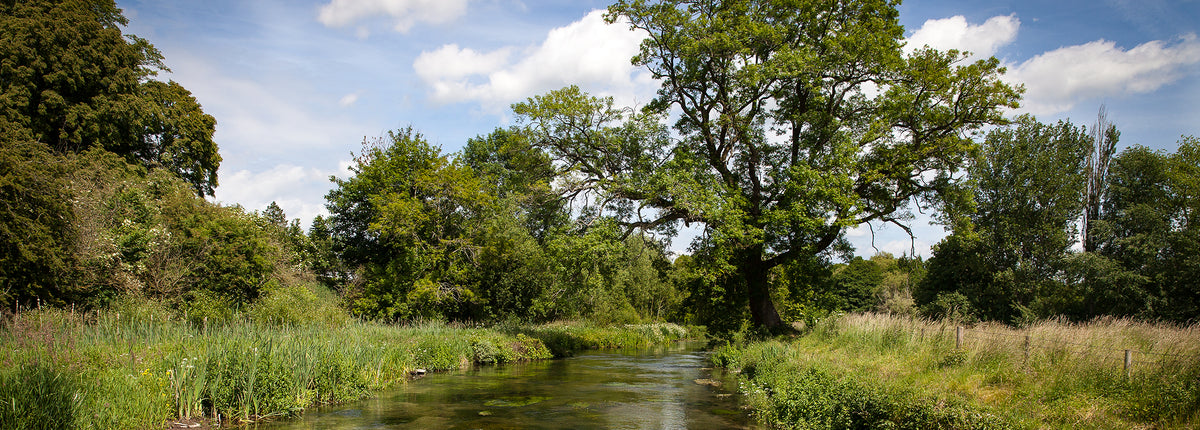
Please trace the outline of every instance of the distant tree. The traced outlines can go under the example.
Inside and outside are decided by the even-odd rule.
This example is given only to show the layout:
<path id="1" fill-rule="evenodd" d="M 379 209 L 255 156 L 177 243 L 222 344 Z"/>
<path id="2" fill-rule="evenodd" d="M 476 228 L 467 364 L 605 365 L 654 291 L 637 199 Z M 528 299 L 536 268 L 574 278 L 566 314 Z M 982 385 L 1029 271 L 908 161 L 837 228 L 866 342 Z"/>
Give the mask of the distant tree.
<path id="1" fill-rule="evenodd" d="M 1116 127 L 1108 121 L 1105 106 L 1101 105 L 1097 120 L 1091 130 L 1092 147 L 1088 154 L 1086 168 L 1086 198 L 1084 205 L 1081 234 L 1083 248 L 1084 252 L 1094 252 L 1097 248 L 1091 232 L 1094 224 L 1100 217 L 1100 211 L 1105 195 L 1109 167 L 1120 134 Z"/>
<path id="2" fill-rule="evenodd" d="M 1195 276 L 1200 273 L 1200 231 L 1197 227 L 1196 209 L 1200 206 L 1196 175 L 1200 170 L 1200 158 L 1196 155 L 1200 146 L 1192 136 L 1180 140 L 1177 154 L 1168 154 L 1141 146 L 1130 147 L 1115 157 L 1110 168 L 1109 187 L 1102 214 L 1097 225 L 1097 254 L 1115 264 L 1113 272 L 1121 275 L 1127 282 L 1107 290 L 1096 289 L 1096 309 L 1115 313 L 1162 318 L 1178 321 L 1193 321 L 1200 316 L 1200 284 Z"/>
<path id="3" fill-rule="evenodd" d="M 501 201 L 508 200 L 513 204 L 500 204 L 494 207 L 502 212 L 495 215 L 519 219 L 531 235 L 541 243 L 556 229 L 564 228 L 569 221 L 569 214 L 565 208 L 564 200 L 552 189 L 552 184 L 559 176 L 559 171 L 555 168 L 549 155 L 543 150 L 535 146 L 527 134 L 515 129 L 498 129 L 489 134 L 468 140 L 461 155 L 462 162 L 475 173 L 491 196 Z"/>
<path id="4" fill-rule="evenodd" d="M 1103 219 L 1109 235 L 1108 240 L 1097 245 L 1101 254 L 1113 259 L 1127 269 L 1145 275 L 1154 273 L 1173 227 L 1175 215 L 1171 185 L 1171 175 L 1168 157 L 1163 153 L 1141 146 L 1133 146 L 1120 153 L 1113 161 L 1109 178 L 1108 197 L 1105 202 Z"/>
<path id="5" fill-rule="evenodd" d="M 978 158 L 968 169 L 969 176 L 977 183 L 976 210 L 969 216 L 972 228 L 961 227 L 938 248 L 930 262 L 930 275 L 925 281 L 944 283 L 939 286 L 927 286 L 925 292 L 918 295 L 918 303 L 924 304 L 934 300 L 939 292 L 958 291 L 974 301 L 973 307 L 989 319 L 1009 320 L 1036 311 L 1029 308 L 1043 295 L 1052 294 L 1061 289 L 1063 264 L 1077 232 L 1075 223 L 1084 201 L 1086 180 L 1085 161 L 1092 142 L 1084 129 L 1062 121 L 1052 125 L 1039 123 L 1031 116 L 1021 116 L 1013 125 L 991 131 L 984 141 Z"/>
<path id="6" fill-rule="evenodd" d="M 1162 310 L 1165 317 L 1172 320 L 1194 322 L 1200 319 L 1200 140 L 1193 136 L 1185 136 L 1180 141 L 1176 153 L 1171 156 L 1169 173 L 1171 178 L 1173 200 L 1176 207 L 1175 227 L 1163 256 L 1163 268 L 1162 279 L 1166 297 Z"/>
<path id="7" fill-rule="evenodd" d="M 743 297 L 756 326 L 783 327 L 771 297 L 769 275 L 775 266 L 832 253 L 842 242 L 844 229 L 867 222 L 903 223 L 908 202 L 933 203 L 957 189 L 953 172 L 962 167 L 973 143 L 964 136 L 986 124 L 1002 122 L 999 106 L 1015 106 L 1019 93 L 999 80 L 999 62 L 994 59 L 963 65 L 964 54 L 923 49 L 905 56 L 896 5 L 887 1 L 782 3 L 769 1 L 620 1 L 609 8 L 609 20 L 625 22 L 649 35 L 634 61 L 664 83 L 645 114 L 616 110 L 610 100 L 595 99 L 571 87 L 518 104 L 513 109 L 536 136 L 535 141 L 575 175 L 570 190 L 581 195 L 593 190 L 598 213 L 617 215 L 627 228 L 670 228 L 680 221 L 703 223 L 707 236 L 696 245 L 714 248 L 701 254 L 718 259 L 727 298 Z M 659 124 L 660 116 L 673 109 L 679 113 L 674 140 Z"/>
<path id="8" fill-rule="evenodd" d="M 287 223 L 286 213 L 283 210 L 276 202 L 273 201 L 262 211 L 261 216 L 267 225 L 270 225 L 281 229 L 286 227 Z"/>
<path id="9" fill-rule="evenodd" d="M 876 303 L 876 295 L 884 280 L 884 273 L 881 267 L 873 260 L 864 259 L 860 257 L 856 257 L 844 265 L 835 269 L 832 278 L 832 292 L 842 302 L 832 309 L 850 312 L 861 312 L 873 310 Z"/>
<path id="10" fill-rule="evenodd" d="M 132 144 L 127 148 L 109 148 L 116 152 L 128 155 L 151 168 L 162 168 L 175 174 L 193 186 L 199 195 L 212 195 L 217 184 L 217 172 L 221 159 L 213 138 L 216 122 L 213 117 L 203 112 L 199 104 L 189 91 L 175 82 L 146 81 L 139 85 L 140 107 L 133 131 Z"/>
<path id="11" fill-rule="evenodd" d="M 364 315 L 392 319 L 430 317 L 465 318 L 480 304 L 470 282 L 479 248 L 473 240 L 477 225 L 490 197 L 470 170 L 444 154 L 411 129 L 392 132 L 374 143 L 365 143 L 352 168 L 354 175 L 348 179 L 332 178 L 336 187 L 326 196 L 331 214 L 331 235 L 337 252 L 350 267 L 362 267 L 365 271 L 361 291 L 355 292 L 353 310 Z"/>

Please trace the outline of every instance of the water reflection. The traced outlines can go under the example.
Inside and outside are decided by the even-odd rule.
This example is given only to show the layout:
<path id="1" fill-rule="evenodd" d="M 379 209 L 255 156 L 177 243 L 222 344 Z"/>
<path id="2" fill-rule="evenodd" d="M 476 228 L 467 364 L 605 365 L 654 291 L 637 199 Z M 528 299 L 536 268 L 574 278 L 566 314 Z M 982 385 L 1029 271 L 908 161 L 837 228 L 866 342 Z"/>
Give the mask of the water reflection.
<path id="1" fill-rule="evenodd" d="M 498 366 L 486 366 L 467 371 L 433 374 L 367 401 L 311 411 L 300 419 L 259 426 L 263 429 L 521 429 L 678 429 L 757 428 L 738 404 L 735 379 L 718 370 L 704 369 L 704 356 L 694 348 L 698 345 L 678 345 L 654 350 L 590 352 L 568 359 Z"/>

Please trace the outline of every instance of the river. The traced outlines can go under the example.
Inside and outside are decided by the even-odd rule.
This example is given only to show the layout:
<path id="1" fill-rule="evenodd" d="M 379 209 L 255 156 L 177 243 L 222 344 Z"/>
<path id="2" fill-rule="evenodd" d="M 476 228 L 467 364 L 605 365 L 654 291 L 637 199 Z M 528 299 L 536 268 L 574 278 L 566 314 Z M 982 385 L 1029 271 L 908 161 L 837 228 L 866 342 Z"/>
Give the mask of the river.
<path id="1" fill-rule="evenodd" d="M 735 378 L 719 369 L 706 368 L 705 357 L 696 344 L 683 344 L 639 350 L 589 351 L 564 359 L 493 366 L 478 366 L 470 370 L 434 373 L 364 401 L 310 410 L 303 417 L 256 426 L 265 430 L 336 429 L 735 429 L 759 429 L 739 403 Z"/>

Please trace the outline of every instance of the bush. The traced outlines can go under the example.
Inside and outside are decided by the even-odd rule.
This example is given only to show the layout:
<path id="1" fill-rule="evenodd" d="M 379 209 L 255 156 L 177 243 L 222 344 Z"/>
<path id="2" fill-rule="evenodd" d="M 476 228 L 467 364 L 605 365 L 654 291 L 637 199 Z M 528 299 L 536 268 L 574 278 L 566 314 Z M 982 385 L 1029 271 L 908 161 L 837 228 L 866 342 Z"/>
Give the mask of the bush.
<path id="1" fill-rule="evenodd" d="M 944 319 L 959 323 L 969 324 L 977 321 L 976 313 L 969 300 L 966 296 L 958 292 L 940 292 L 933 302 L 927 304 L 921 308 L 921 313 L 925 316 L 934 319 Z"/>
<path id="2" fill-rule="evenodd" d="M 213 292 L 201 289 L 190 292 L 184 296 L 184 301 L 180 306 L 191 323 L 196 325 L 211 324 L 226 324 L 232 321 L 235 314 L 234 305 L 230 299 Z"/>
<path id="3" fill-rule="evenodd" d="M 285 285 L 274 283 L 266 289 L 265 294 L 249 308 L 249 315 L 252 321 L 262 324 L 278 324 L 288 326 L 298 326 L 318 324 L 338 326 L 349 322 L 349 315 L 337 306 L 337 298 L 322 286 L 314 282 Z"/>

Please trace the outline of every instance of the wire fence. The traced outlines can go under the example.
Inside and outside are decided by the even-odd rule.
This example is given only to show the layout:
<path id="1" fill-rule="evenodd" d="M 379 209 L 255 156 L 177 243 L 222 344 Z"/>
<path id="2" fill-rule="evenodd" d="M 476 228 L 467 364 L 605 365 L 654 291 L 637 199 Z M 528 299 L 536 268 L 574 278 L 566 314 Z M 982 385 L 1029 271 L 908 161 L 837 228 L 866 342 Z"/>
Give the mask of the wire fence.
<path id="1" fill-rule="evenodd" d="M 1123 369 L 1128 377 L 1136 366 L 1159 366 L 1196 363 L 1200 361 L 1200 355 L 1194 354 L 1148 351 L 1132 348 L 1117 348 L 1058 339 L 1051 339 L 1035 336 L 1030 333 L 1007 333 L 969 328 L 958 326 L 955 331 L 956 348 L 963 349 L 968 335 L 979 341 L 996 341 L 1003 340 L 1019 344 L 1027 360 L 1033 351 L 1070 352 L 1093 360 L 1118 362 L 1123 364 Z"/>

